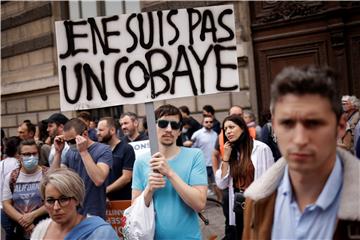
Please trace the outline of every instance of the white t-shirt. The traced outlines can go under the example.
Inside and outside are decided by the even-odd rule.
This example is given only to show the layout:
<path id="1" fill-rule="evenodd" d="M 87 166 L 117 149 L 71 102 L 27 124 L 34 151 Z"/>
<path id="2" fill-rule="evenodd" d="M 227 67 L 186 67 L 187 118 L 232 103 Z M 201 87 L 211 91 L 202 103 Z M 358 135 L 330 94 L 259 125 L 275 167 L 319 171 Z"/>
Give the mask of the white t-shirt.
<path id="1" fill-rule="evenodd" d="M 2 204 L 3 196 L 2 198 L 3 189 L 5 181 L 5 176 L 7 175 L 19 166 L 19 163 L 17 159 L 13 157 L 7 157 L 0 162 L 0 208 L 2 208 Z"/>
<path id="2" fill-rule="evenodd" d="M 21 171 L 20 172 L 15 185 L 13 194 L 11 193 L 10 186 L 10 179 L 11 173 L 7 174 L 5 178 L 3 192 L 3 200 L 7 200 L 12 199 L 14 208 L 21 213 L 27 213 L 33 211 L 43 205 L 42 200 L 40 194 L 40 182 L 42 178 L 42 171 L 40 168 L 38 171 L 32 174 L 27 174 Z"/>

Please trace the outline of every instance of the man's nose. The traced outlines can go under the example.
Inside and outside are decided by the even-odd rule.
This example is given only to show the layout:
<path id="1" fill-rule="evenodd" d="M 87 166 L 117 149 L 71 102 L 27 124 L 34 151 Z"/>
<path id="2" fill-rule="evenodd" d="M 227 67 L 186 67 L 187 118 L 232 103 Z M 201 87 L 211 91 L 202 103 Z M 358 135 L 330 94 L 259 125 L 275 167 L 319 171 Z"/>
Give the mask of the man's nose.
<path id="1" fill-rule="evenodd" d="M 171 124 L 169 122 L 167 126 L 165 129 L 167 131 L 172 131 Z"/>
<path id="2" fill-rule="evenodd" d="M 307 144 L 309 140 L 309 134 L 306 128 L 301 124 L 297 124 L 294 131 L 294 136 L 293 140 L 295 144 L 299 146 L 303 146 Z"/>

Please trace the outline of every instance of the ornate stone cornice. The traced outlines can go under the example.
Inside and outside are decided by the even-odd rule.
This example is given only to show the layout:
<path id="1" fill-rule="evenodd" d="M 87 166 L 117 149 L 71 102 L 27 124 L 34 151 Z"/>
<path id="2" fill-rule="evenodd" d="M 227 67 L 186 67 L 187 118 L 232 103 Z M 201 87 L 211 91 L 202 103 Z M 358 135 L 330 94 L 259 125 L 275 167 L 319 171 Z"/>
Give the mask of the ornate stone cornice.
<path id="1" fill-rule="evenodd" d="M 263 23 L 267 23 L 274 22 L 282 20 L 288 20 L 300 17 L 305 17 L 317 14 L 323 10 L 323 5 L 321 2 L 297 1 L 268 1 L 263 4 L 272 10 L 268 11 L 263 16 L 256 20 L 256 23 L 260 24 Z"/>

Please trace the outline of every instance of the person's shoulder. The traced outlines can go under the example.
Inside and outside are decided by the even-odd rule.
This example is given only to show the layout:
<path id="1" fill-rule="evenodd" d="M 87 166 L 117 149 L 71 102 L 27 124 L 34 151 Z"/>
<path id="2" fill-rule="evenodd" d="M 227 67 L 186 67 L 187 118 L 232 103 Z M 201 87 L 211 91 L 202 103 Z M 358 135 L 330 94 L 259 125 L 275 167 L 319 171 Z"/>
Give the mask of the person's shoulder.
<path id="1" fill-rule="evenodd" d="M 50 218 L 46 218 L 48 219 L 41 220 L 36 226 L 33 231 L 31 235 L 31 239 L 43 239 L 49 226 L 52 221 L 52 219 Z"/>
<path id="2" fill-rule="evenodd" d="M 254 142 L 254 148 L 266 149 L 269 148 L 270 150 L 269 146 L 261 141 L 255 139 L 253 140 Z"/>
<path id="3" fill-rule="evenodd" d="M 198 148 L 191 148 L 185 147 L 181 147 L 181 150 L 179 154 L 190 156 L 195 156 L 201 154 L 202 154 L 202 150 Z"/>
<path id="4" fill-rule="evenodd" d="M 111 150 L 110 146 L 99 142 L 94 142 L 90 147 L 89 149 L 93 149 L 97 151 L 100 149 L 103 150 L 111 151 Z"/>
<path id="5" fill-rule="evenodd" d="M 149 160 L 151 159 L 151 155 L 150 150 L 149 152 L 145 152 L 140 154 L 137 156 L 136 157 L 136 161 L 134 161 L 138 164 L 148 164 Z"/>

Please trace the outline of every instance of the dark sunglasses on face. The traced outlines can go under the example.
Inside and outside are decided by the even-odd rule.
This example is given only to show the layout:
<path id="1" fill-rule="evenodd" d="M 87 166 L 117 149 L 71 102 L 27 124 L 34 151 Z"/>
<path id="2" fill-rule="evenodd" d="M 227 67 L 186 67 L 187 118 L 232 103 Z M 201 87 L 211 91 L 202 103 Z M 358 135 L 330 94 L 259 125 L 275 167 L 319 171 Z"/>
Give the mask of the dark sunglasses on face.
<path id="1" fill-rule="evenodd" d="M 159 128 L 167 128 L 169 124 L 170 124 L 170 125 L 173 130 L 177 130 L 180 129 L 181 125 L 181 123 L 179 122 L 174 121 L 162 120 L 157 120 L 157 124 Z"/>
<path id="2" fill-rule="evenodd" d="M 76 140 L 74 137 L 73 139 L 67 140 L 65 140 L 67 144 L 76 144 Z"/>
<path id="3" fill-rule="evenodd" d="M 61 197 L 57 199 L 52 198 L 46 199 L 44 204 L 48 207 L 52 207 L 54 206 L 56 201 L 57 201 L 60 206 L 60 207 L 64 207 L 68 205 L 70 201 L 73 197 Z"/>

